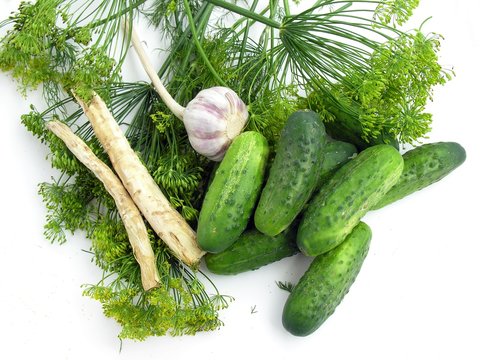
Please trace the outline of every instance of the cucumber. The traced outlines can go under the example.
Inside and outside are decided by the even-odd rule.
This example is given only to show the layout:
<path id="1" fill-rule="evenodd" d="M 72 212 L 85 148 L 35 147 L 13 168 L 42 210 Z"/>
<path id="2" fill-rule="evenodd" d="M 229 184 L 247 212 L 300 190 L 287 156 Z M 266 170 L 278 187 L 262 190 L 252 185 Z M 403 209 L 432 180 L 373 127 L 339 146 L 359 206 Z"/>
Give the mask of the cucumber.
<path id="1" fill-rule="evenodd" d="M 315 189 L 323 158 L 324 147 L 326 142 L 326 135 L 324 126 L 317 114 L 311 111 L 298 111 L 289 116 L 279 138 L 276 154 L 272 164 L 268 178 L 255 211 L 254 219 L 256 228 L 267 235 L 274 236 L 285 230 L 294 220 L 303 208 Z"/>
<path id="2" fill-rule="evenodd" d="M 387 144 L 399 149 L 399 144 L 397 139 L 385 131 L 374 138 L 371 137 L 367 139 L 364 136 L 364 127 L 358 115 L 360 111 L 359 103 L 347 97 L 337 94 L 334 96 L 339 96 L 336 100 L 326 97 L 320 93 L 316 92 L 312 92 L 307 99 L 307 103 L 310 108 L 315 111 L 329 111 L 334 117 L 333 121 L 326 121 L 325 126 L 327 133 L 333 138 L 353 144 L 360 150 L 364 150 L 368 147 L 381 144 Z M 349 113 L 339 110 L 339 105 L 342 105 L 342 107 L 351 109 Z"/>
<path id="3" fill-rule="evenodd" d="M 383 207 L 412 193 L 422 189 L 440 180 L 462 164 L 466 158 L 466 154 L 465 150 L 460 144 L 453 142 L 436 142 L 438 143 L 425 144 L 406 152 L 403 156 L 404 160 L 404 168 L 401 176 L 399 180 L 390 190 L 372 209 L 378 209 Z"/>
<path id="4" fill-rule="evenodd" d="M 224 250 L 237 240 L 246 227 L 252 214 L 264 181 L 264 176 L 269 150 L 268 142 L 264 136 L 257 132 L 247 131 L 236 137 L 228 149 L 216 172 L 213 180 L 208 189 L 200 211 L 197 232 L 197 239 L 200 247 L 205 251 L 216 253 Z"/>
<path id="5" fill-rule="evenodd" d="M 325 144 L 324 157 L 323 162 L 321 167 L 319 177 L 317 183 L 317 189 L 328 180 L 340 167 L 353 158 L 357 151 L 356 147 L 352 144 L 347 142 L 331 139 Z"/>
<path id="6" fill-rule="evenodd" d="M 367 255 L 372 234 L 369 226 L 361 221 L 340 245 L 327 253 L 317 256 L 292 291 L 287 300 L 283 310 L 282 321 L 284 328 L 292 334 L 298 336 L 306 336 L 316 331 L 334 311 L 341 302 L 356 278 Z"/>
<path id="7" fill-rule="evenodd" d="M 216 254 L 209 253 L 205 255 L 205 262 L 208 269 L 215 274 L 231 275 L 253 270 L 298 253 L 298 249 L 295 243 L 295 228 L 290 228 L 278 235 L 273 237 L 264 234 L 255 229 L 250 229 L 246 231 L 239 237 L 237 241 L 224 251 Z"/>
<path id="8" fill-rule="evenodd" d="M 364 150 L 356 157 L 340 168 L 312 199 L 306 210 L 300 223 L 297 235 L 297 244 L 302 253 L 309 256 L 315 256 L 326 252 L 339 245 L 357 224 L 369 209 L 373 207 L 398 180 L 403 168 L 403 158 L 395 148 L 389 145 L 375 145 Z"/>

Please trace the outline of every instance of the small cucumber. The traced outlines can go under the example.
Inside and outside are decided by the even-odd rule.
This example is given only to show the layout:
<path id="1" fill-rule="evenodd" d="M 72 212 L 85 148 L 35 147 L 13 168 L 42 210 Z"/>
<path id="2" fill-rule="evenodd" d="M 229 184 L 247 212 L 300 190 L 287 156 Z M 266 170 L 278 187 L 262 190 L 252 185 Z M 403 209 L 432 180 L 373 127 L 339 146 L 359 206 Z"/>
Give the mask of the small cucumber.
<path id="1" fill-rule="evenodd" d="M 353 158 L 357 151 L 356 147 L 352 144 L 347 142 L 330 139 L 325 146 L 323 163 L 322 164 L 318 180 L 317 187 L 319 187 L 327 181 L 340 167 Z"/>
<path id="2" fill-rule="evenodd" d="M 376 145 L 362 151 L 359 155 L 340 168 L 312 199 L 306 210 L 300 223 L 297 235 L 297 244 L 302 253 L 309 256 L 315 256 L 326 252 L 339 245 L 358 223 L 368 210 L 373 207 L 398 180 L 403 168 L 403 158 L 395 148 L 389 145 Z"/>
<path id="3" fill-rule="evenodd" d="M 197 230 L 197 237 L 200 247 L 207 252 L 219 252 L 224 250 L 237 240 L 246 227 L 252 214 L 264 180 L 264 176 L 269 150 L 268 142 L 264 136 L 257 132 L 247 131 L 236 137 L 228 149 L 216 172 L 213 180 L 208 189 L 200 212 Z"/>
<path id="4" fill-rule="evenodd" d="M 324 126 L 317 114 L 311 111 L 297 111 L 288 118 L 280 136 L 277 147 L 277 151 L 270 170 L 268 178 L 255 211 L 254 219 L 256 228 L 267 235 L 274 236 L 286 229 L 294 220 L 306 204 L 315 188 L 322 163 L 324 148 L 326 141 L 326 135 Z"/>
<path id="5" fill-rule="evenodd" d="M 462 164 L 466 158 L 466 153 L 464 148 L 456 142 L 438 142 L 437 143 L 425 144 L 408 151 L 403 155 L 404 161 L 404 168 L 401 176 L 399 180 L 390 190 L 372 209 L 379 209 L 414 192 L 422 189 L 440 180 Z"/>
<path id="6" fill-rule="evenodd" d="M 317 256 L 292 291 L 287 300 L 283 310 L 282 320 L 284 328 L 292 334 L 298 336 L 306 336 L 316 331 L 334 311 L 341 302 L 353 283 L 360 270 L 368 251 L 372 234 L 370 228 L 365 223 L 360 222 L 340 245 L 327 253 Z"/>
<path id="7" fill-rule="evenodd" d="M 247 271 L 254 270 L 297 253 L 298 249 L 295 243 L 295 229 L 289 229 L 274 237 L 269 236 L 262 233 L 255 229 L 251 229 L 246 231 L 239 237 L 237 241 L 224 251 L 216 254 L 206 254 L 205 261 L 207 268 L 213 273 L 225 275 L 232 275 Z"/>

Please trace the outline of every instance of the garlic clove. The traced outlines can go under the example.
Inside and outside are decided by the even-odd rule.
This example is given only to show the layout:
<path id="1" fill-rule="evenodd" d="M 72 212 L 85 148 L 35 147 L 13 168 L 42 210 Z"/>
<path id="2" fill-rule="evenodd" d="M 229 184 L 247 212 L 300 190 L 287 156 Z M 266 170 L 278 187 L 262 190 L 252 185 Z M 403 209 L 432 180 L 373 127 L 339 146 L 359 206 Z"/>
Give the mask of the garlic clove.
<path id="1" fill-rule="evenodd" d="M 202 90 L 198 94 L 187 106 L 183 114 L 183 121 L 188 134 L 191 145 L 199 153 L 214 161 L 220 161 L 223 157 L 228 147 L 234 138 L 239 135 L 245 126 L 248 119 L 248 111 L 247 107 L 237 94 L 231 89 L 224 87 L 214 87 Z"/>

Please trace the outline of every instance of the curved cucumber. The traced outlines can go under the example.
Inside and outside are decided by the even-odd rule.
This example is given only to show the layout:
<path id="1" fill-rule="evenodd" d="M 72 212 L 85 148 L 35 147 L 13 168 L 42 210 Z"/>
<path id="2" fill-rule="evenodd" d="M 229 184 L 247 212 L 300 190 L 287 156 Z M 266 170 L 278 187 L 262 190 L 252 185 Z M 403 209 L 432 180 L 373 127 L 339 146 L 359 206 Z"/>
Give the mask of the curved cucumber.
<path id="1" fill-rule="evenodd" d="M 372 209 L 378 209 L 383 207 L 412 193 L 422 189 L 440 180 L 462 164 L 466 158 L 466 154 L 465 150 L 460 144 L 453 142 L 439 142 L 437 143 L 425 144 L 406 152 L 403 156 L 404 160 L 404 168 L 401 176 L 399 180 Z"/>
<path id="2" fill-rule="evenodd" d="M 358 223 L 368 210 L 373 207 L 398 180 L 403 168 L 403 159 L 399 152 L 393 147 L 388 145 L 377 145 L 366 149 L 356 157 L 340 168 L 326 184 L 319 191 L 308 206 L 300 223 L 297 235 L 297 244 L 302 252 L 309 256 L 315 256 L 326 252 L 339 245 Z"/>
<path id="3" fill-rule="evenodd" d="M 265 186 L 256 209 L 254 218 L 256 228 L 267 235 L 274 236 L 286 229 L 294 220 L 303 208 L 315 189 L 323 158 L 324 147 L 326 142 L 326 135 L 324 126 L 317 114 L 311 111 L 297 111 L 288 118 L 281 134 L 277 147 L 277 151 Z"/>
<path id="4" fill-rule="evenodd" d="M 215 254 L 206 254 L 205 261 L 207 268 L 212 272 L 217 274 L 230 275 L 257 269 L 263 266 L 293 255 L 297 253 L 298 249 L 295 243 L 295 229 L 289 229 L 274 237 L 269 236 L 262 233 L 255 229 L 251 229 L 244 232 L 233 245 L 222 252 Z"/>
<path id="5" fill-rule="evenodd" d="M 365 223 L 360 222 L 339 246 L 328 252 L 315 258 L 308 269 L 291 292 L 284 307 L 282 321 L 286 330 L 297 336 L 306 336 L 315 331 L 334 311 L 341 302 L 351 286 L 360 270 L 368 251 L 371 238 L 371 230 Z"/>
<path id="6" fill-rule="evenodd" d="M 245 229 L 252 214 L 264 180 L 264 176 L 269 150 L 266 138 L 258 132 L 249 131 L 241 134 L 234 139 L 227 151 L 215 174 L 214 178 L 208 189 L 200 212 L 197 231 L 197 237 L 200 247 L 207 252 L 218 252 L 222 251 L 234 243 Z"/>
<path id="7" fill-rule="evenodd" d="M 318 180 L 317 187 L 319 187 L 323 184 L 343 165 L 351 159 L 352 159 L 355 154 L 357 154 L 357 148 L 352 144 L 347 142 L 335 140 L 332 139 L 327 142 L 325 146 L 323 163 L 322 164 Z"/>

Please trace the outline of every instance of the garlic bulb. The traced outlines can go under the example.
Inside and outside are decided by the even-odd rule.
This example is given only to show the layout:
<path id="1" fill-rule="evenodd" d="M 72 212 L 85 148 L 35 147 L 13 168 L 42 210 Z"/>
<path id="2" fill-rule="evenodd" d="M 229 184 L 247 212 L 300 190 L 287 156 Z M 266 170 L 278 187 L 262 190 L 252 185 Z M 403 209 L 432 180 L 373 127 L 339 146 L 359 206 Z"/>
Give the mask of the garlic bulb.
<path id="1" fill-rule="evenodd" d="M 183 120 L 192 147 L 199 153 L 214 161 L 218 161 L 222 160 L 227 149 L 233 140 L 244 128 L 248 119 L 248 111 L 246 105 L 234 91 L 225 87 L 213 87 L 211 88 L 202 90 L 193 100 L 189 102 L 183 114 Z"/>
<path id="2" fill-rule="evenodd" d="M 163 85 L 147 56 L 135 31 L 131 28 L 131 38 L 132 44 L 144 68 L 156 90 L 166 105 L 176 117 L 183 121 L 192 147 L 199 153 L 214 161 L 221 161 L 227 149 L 232 141 L 244 128 L 248 118 L 248 111 L 246 105 L 234 91 L 225 87 L 214 87 L 200 91 L 196 97 L 188 103 L 186 109 L 176 102 Z"/>

